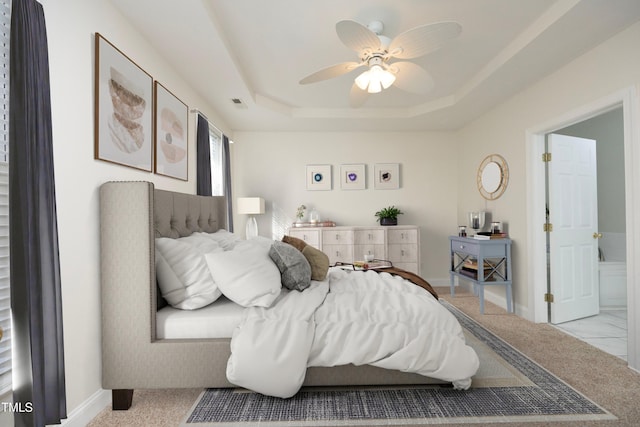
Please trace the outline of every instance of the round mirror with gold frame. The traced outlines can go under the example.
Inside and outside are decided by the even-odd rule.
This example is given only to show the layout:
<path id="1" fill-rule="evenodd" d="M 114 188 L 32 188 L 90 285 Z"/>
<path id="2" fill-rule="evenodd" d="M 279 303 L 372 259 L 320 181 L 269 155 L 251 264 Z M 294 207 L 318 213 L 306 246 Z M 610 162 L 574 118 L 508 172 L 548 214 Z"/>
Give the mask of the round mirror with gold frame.
<path id="1" fill-rule="evenodd" d="M 501 156 L 497 154 L 493 154 L 486 157 L 481 163 L 478 169 L 477 176 L 477 182 L 478 190 L 485 199 L 490 200 L 494 200 L 500 197 L 506 189 L 508 182 L 509 174 L 506 160 Z"/>

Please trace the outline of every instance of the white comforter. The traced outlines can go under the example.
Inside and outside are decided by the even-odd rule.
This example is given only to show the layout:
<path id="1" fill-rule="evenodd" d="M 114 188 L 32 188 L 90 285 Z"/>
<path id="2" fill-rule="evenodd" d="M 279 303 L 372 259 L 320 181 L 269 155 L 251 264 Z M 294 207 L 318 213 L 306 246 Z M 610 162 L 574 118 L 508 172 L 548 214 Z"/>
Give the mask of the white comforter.
<path id="1" fill-rule="evenodd" d="M 247 308 L 242 321 L 233 334 L 227 369 L 227 378 L 231 383 L 268 395 L 285 398 L 293 396 L 303 384 L 307 366 L 368 365 L 416 373 L 454 383 L 454 388 L 467 389 L 479 365 L 478 357 L 472 348 L 466 345 L 460 324 L 450 312 L 425 290 L 401 278 L 384 273 L 347 271 L 332 267 L 326 281 L 314 283 L 303 292 L 293 291 L 282 294 L 270 308 Z"/>

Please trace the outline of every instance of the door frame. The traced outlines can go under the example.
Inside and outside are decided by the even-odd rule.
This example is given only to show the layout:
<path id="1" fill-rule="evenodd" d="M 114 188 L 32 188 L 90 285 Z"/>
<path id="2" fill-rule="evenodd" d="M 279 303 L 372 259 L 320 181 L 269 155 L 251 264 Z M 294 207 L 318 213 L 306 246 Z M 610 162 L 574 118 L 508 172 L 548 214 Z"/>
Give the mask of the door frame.
<path id="1" fill-rule="evenodd" d="M 640 266 L 640 228 L 632 220 L 640 215 L 640 84 L 619 91 L 601 99 L 568 112 L 560 116 L 526 130 L 526 150 L 527 228 L 527 240 L 530 244 L 527 253 L 527 280 L 529 317 L 536 323 L 548 323 L 547 304 L 544 300 L 544 295 L 547 291 L 547 273 L 546 234 L 543 229 L 545 218 L 545 166 L 541 159 L 545 146 L 545 135 L 574 124 L 594 117 L 622 106 L 624 123 L 625 189 L 626 243 L 627 266 L 628 346 L 628 366 L 640 372 L 640 292 L 640 268 L 634 266 Z"/>

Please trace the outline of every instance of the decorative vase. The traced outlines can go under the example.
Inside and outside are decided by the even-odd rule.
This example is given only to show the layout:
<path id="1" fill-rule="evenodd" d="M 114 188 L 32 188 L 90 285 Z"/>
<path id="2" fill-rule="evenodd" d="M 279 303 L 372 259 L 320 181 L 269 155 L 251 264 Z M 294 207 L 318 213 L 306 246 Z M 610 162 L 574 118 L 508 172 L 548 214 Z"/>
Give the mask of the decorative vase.
<path id="1" fill-rule="evenodd" d="M 388 226 L 397 225 L 398 223 L 398 222 L 397 218 L 391 218 L 385 217 L 387 218 L 380 218 L 380 225 L 384 226 Z"/>

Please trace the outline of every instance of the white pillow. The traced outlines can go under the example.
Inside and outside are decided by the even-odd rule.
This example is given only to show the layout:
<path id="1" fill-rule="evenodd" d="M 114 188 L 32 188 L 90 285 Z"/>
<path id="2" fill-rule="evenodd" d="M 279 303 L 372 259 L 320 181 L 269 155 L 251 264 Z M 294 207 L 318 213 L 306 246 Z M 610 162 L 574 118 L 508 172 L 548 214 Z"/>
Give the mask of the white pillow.
<path id="1" fill-rule="evenodd" d="M 214 233 L 204 233 L 202 232 L 193 234 L 202 235 L 214 241 L 220 245 L 224 250 L 230 250 L 234 248 L 238 242 L 243 240 L 237 235 L 224 229 L 220 229 Z"/>
<path id="2" fill-rule="evenodd" d="M 156 275 L 161 294 L 171 306 L 180 309 L 191 310 L 203 307 L 215 301 L 221 294 L 210 273 L 202 253 L 194 245 L 178 239 L 164 238 L 157 238 L 155 242 L 156 254 Z M 222 251 L 221 247 L 213 250 Z"/>
<path id="3" fill-rule="evenodd" d="M 204 255 L 209 252 L 215 252 L 223 250 L 217 241 L 207 237 L 207 233 L 194 233 L 189 236 L 179 238 L 176 240 L 187 243 L 195 247 L 198 251 Z"/>
<path id="4" fill-rule="evenodd" d="M 244 243 L 232 250 L 222 252 L 205 254 L 205 258 L 212 276 L 214 280 L 224 295 L 231 300 L 244 307 L 254 306 L 269 307 L 279 295 L 282 287 L 279 270 L 268 254 L 268 249 L 260 245 L 251 245 Z"/>

